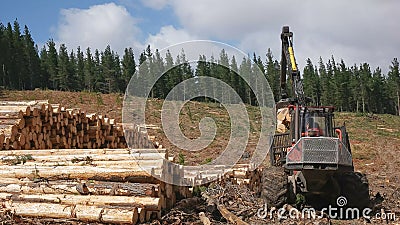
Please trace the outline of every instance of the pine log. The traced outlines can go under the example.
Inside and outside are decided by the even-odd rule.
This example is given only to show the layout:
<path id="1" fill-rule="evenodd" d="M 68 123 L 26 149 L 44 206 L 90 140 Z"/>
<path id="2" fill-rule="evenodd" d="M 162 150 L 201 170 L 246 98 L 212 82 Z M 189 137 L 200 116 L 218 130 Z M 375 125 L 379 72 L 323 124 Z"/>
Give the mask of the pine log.
<path id="1" fill-rule="evenodd" d="M 73 214 L 74 206 L 68 205 L 55 204 L 41 203 L 28 203 L 20 202 L 4 201 L 3 205 L 6 209 L 10 210 L 16 215 L 21 216 L 36 217 L 59 218 L 73 218 Z"/>
<path id="2" fill-rule="evenodd" d="M 154 167 L 161 168 L 163 164 L 163 160 L 160 155 L 158 159 L 152 159 L 154 155 L 147 156 L 146 154 L 142 154 L 139 159 L 130 155 L 124 154 L 119 154 L 117 155 L 70 155 L 58 156 L 54 155 L 46 156 L 34 156 L 30 155 L 14 156 L 7 156 L 1 157 L 0 166 L 2 161 L 2 163 L 7 165 L 12 164 L 22 164 L 28 166 L 77 166 L 92 165 L 102 167 L 108 167 L 113 166 L 122 168 L 133 167 L 131 168 L 140 167 Z"/>
<path id="3" fill-rule="evenodd" d="M 18 134 L 18 126 L 14 125 L 6 125 L 0 124 L 0 133 L 1 133 L 5 135 L 7 136 L 5 137 L 9 137 L 14 136 Z"/>
<path id="4" fill-rule="evenodd" d="M 0 199 L 4 201 L 11 200 L 14 202 L 35 202 L 52 203 L 56 203 L 68 205 L 76 205 L 78 204 L 83 205 L 106 206 L 136 207 L 140 207 L 149 210 L 161 210 L 161 204 L 159 198 L 151 197 L 145 197 L 123 196 L 108 196 L 104 195 L 100 196 L 96 195 L 82 195 L 60 194 L 18 194 L 0 192 Z"/>
<path id="5" fill-rule="evenodd" d="M 74 210 L 75 215 L 78 220 L 88 222 L 101 222 L 102 214 L 104 212 L 104 208 L 103 208 L 96 206 L 76 205 L 75 209 Z"/>
<path id="6" fill-rule="evenodd" d="M 108 223 L 123 223 L 136 224 L 138 219 L 138 213 L 137 208 L 133 208 L 135 209 L 133 210 L 115 209 L 109 208 L 105 208 L 101 215 L 101 222 Z"/>
<path id="7" fill-rule="evenodd" d="M 83 166 L 90 165 L 95 166 L 101 168 L 110 168 L 114 167 L 130 169 L 131 168 L 136 168 L 140 167 L 147 168 L 162 168 L 163 160 L 130 160 L 108 161 L 93 161 L 89 158 L 85 158 L 79 159 L 78 158 L 68 161 L 67 160 L 61 161 L 39 161 L 41 162 L 33 161 L 29 161 L 24 163 L 22 160 L 17 161 L 11 160 L 9 164 L 31 166 L 47 167 L 66 166 Z"/>
<path id="8" fill-rule="evenodd" d="M 242 220 L 237 216 L 229 211 L 223 204 L 217 204 L 217 208 L 223 217 L 230 222 L 234 224 L 241 225 L 248 225 L 248 223 L 247 223 Z"/>
<path id="9" fill-rule="evenodd" d="M 0 101 L 0 108 L 10 106 L 24 106 L 22 107 L 31 106 L 40 106 L 44 104 L 48 104 L 48 100 L 31 100 L 23 101 L 25 100 L 21 100 L 17 101 Z"/>
<path id="10" fill-rule="evenodd" d="M 218 200 L 217 200 L 203 192 L 202 195 L 203 199 L 205 199 L 208 204 L 207 209 L 209 212 L 213 212 L 215 208 L 214 209 L 215 206 L 224 218 L 231 223 L 239 225 L 248 225 L 248 223 L 247 223 L 242 220 L 237 216 L 229 211 L 224 205 L 219 203 Z"/>
<path id="11" fill-rule="evenodd" d="M 155 154 L 162 153 L 166 153 L 166 149 L 129 149 L 125 148 L 127 149 L 56 149 L 34 150 L 20 150 L 0 151 L 0 158 L 5 156 L 14 155 L 30 155 L 34 156 L 47 155 L 69 155 L 90 154 L 127 154 L 131 153 L 137 155 L 147 153 L 151 153 Z"/>
<path id="12" fill-rule="evenodd" d="M 8 201 L 4 203 L 4 207 L 12 212 L 16 215 L 20 216 L 53 218 L 68 219 L 76 218 L 82 221 L 93 222 L 99 222 L 119 224 L 136 224 L 138 219 L 138 210 L 135 208 L 120 207 L 118 208 L 110 208 L 93 206 L 77 205 L 76 206 L 70 205 L 57 204 L 45 203 L 34 203 L 14 202 Z"/>
<path id="13" fill-rule="evenodd" d="M 58 179 L 74 179 L 97 180 L 121 182 L 135 182 L 158 183 L 156 179 L 149 174 L 140 167 L 136 168 L 138 170 L 133 170 L 129 168 L 102 168 L 90 166 L 70 166 L 48 167 L 24 166 L 0 166 L 0 178 L 26 178 L 33 179 L 47 179 L 51 180 Z M 144 168 L 149 170 L 152 168 Z"/>
<path id="14" fill-rule="evenodd" d="M 91 164 L 92 161 L 148 161 L 152 161 L 158 165 L 163 161 L 165 154 L 151 153 L 147 154 L 105 154 L 71 155 L 50 155 L 46 156 L 42 155 L 38 156 L 29 154 L 19 155 L 6 155 L 4 156 L 0 155 L 1 161 L 10 161 L 15 160 L 22 156 L 31 156 L 36 163 L 29 163 L 38 165 L 42 162 L 57 162 L 61 165 L 66 165 L 65 162 L 72 162 L 71 166 L 74 165 L 74 162 L 79 165 L 80 162 L 85 162 L 82 164 Z M 106 165 L 106 163 L 102 163 Z M 110 164 L 114 163 L 107 163 Z"/>
<path id="15" fill-rule="evenodd" d="M 56 181 L 38 182 L 34 182 L 29 180 L 25 181 L 22 181 L 18 179 L 3 179 L 0 184 L 0 192 L 10 193 L 31 194 L 64 194 L 103 195 L 126 196 L 137 196 L 142 197 L 146 196 L 153 197 L 157 197 L 159 188 L 158 184 L 138 183 L 129 183 L 107 182 L 102 182 L 94 181 L 90 182 L 64 181 L 60 180 Z"/>
<path id="16" fill-rule="evenodd" d="M 13 118 L 14 119 L 20 119 L 24 118 L 24 114 L 22 110 L 16 111 L 6 111 L 1 109 L 1 106 L 0 109 L 0 117 L 1 119 L 5 118 L 9 119 Z"/>

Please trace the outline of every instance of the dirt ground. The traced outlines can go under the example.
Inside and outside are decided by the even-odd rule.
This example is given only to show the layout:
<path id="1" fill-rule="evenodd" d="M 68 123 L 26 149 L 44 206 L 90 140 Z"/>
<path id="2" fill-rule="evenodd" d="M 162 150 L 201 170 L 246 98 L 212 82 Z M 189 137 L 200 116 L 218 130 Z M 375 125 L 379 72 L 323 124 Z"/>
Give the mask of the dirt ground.
<path id="1" fill-rule="evenodd" d="M 367 223 L 376 224 L 400 224 L 400 173 L 398 168 L 400 164 L 400 117 L 389 115 L 374 115 L 351 113 L 336 113 L 336 121 L 337 125 L 345 123 L 349 133 L 356 170 L 366 174 L 369 181 L 371 197 L 375 199 L 375 214 L 384 212 L 389 216 L 394 212 L 396 217 L 395 221 L 380 219 L 376 218 L 370 221 L 361 220 L 337 221 L 327 219 L 315 221 L 302 220 L 296 221 L 281 221 L 275 220 L 256 222 L 252 224 L 283 224 L 363 224 Z M 216 122 L 218 130 L 215 139 L 207 149 L 197 152 L 188 152 L 178 149 L 171 144 L 161 130 L 154 130 L 149 133 L 156 136 L 156 140 L 168 149 L 171 156 L 175 156 L 175 161 L 187 165 L 198 165 L 208 163 L 220 154 L 226 145 L 230 128 L 229 117 L 225 109 L 216 103 L 206 103 L 190 102 L 182 109 L 180 117 L 180 126 L 183 133 L 189 138 L 195 138 L 200 136 L 198 125 L 199 121 L 206 116 L 213 118 Z M 123 96 L 116 94 L 103 94 L 83 92 L 62 92 L 37 90 L 20 92 L 10 91 L 3 91 L 1 95 L 0 100 L 22 100 L 49 99 L 50 103 L 60 103 L 69 108 L 80 108 L 90 113 L 100 113 L 121 122 L 121 115 Z M 150 224 L 201 224 L 198 214 L 204 211 L 214 224 L 228 224 L 218 213 L 209 213 L 206 209 L 207 203 L 198 197 L 181 202 L 177 207 L 165 214 L 161 221 L 155 221 Z M 0 225 L 5 224 L 89 224 L 73 221 L 24 218 L 15 217 L 8 213 L 0 213 Z M 256 107 L 247 107 L 251 124 L 251 133 L 246 151 L 250 154 L 256 145 L 260 126 L 258 122 L 260 117 L 259 112 Z M 147 104 L 146 123 L 161 126 L 161 113 L 162 101 L 154 99 Z"/>

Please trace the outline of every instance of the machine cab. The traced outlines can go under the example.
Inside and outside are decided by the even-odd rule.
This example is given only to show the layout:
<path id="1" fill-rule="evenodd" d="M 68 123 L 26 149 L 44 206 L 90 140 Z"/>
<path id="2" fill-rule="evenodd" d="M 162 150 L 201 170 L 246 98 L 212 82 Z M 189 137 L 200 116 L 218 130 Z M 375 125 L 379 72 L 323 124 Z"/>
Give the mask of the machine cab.
<path id="1" fill-rule="evenodd" d="M 298 123 L 292 121 L 290 130 L 293 132 L 291 132 L 292 140 L 297 141 L 302 137 L 334 137 L 333 120 L 333 111 L 334 111 L 333 107 L 300 107 L 298 112 L 296 112 L 295 106 L 291 107 L 289 106 L 290 111 L 291 109 L 292 118 L 296 118 L 295 113 L 299 113 L 299 119 Z"/>
<path id="2" fill-rule="evenodd" d="M 301 137 L 318 137 L 323 136 L 328 137 L 332 137 L 332 110 L 329 108 L 315 108 L 311 108 L 307 107 L 300 111 L 300 125 Z"/>

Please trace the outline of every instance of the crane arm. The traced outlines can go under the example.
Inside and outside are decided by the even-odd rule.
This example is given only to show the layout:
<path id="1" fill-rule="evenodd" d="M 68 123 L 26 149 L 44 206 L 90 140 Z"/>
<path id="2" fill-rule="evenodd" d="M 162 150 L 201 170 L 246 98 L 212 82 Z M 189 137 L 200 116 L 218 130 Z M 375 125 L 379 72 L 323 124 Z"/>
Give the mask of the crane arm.
<path id="1" fill-rule="evenodd" d="M 303 85 L 300 77 L 300 73 L 298 70 L 293 48 L 293 33 L 289 31 L 289 27 L 285 25 L 282 29 L 281 38 L 282 45 L 281 62 L 281 74 L 280 78 L 281 96 L 282 100 L 288 98 L 287 87 L 287 78 L 289 74 L 291 80 L 292 90 L 291 96 L 300 104 L 304 104 L 305 102 L 304 94 L 303 89 Z"/>

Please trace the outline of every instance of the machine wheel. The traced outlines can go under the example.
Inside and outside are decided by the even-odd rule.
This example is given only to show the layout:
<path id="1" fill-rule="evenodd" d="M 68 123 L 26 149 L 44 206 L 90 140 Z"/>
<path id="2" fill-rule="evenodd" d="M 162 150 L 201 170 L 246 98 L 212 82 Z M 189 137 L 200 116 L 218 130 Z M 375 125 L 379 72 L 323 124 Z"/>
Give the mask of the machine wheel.
<path id="1" fill-rule="evenodd" d="M 278 167 L 272 166 L 272 167 L 264 169 L 262 173 L 261 184 L 261 196 L 268 205 L 270 207 L 274 206 L 278 208 L 284 205 L 288 200 L 289 185 L 288 180 L 287 174 L 285 172 L 283 167 Z"/>
<path id="2" fill-rule="evenodd" d="M 352 208 L 356 208 L 363 209 L 370 206 L 369 189 L 369 184 L 366 175 L 358 172 L 351 172 L 342 174 L 339 178 L 339 183 L 341 190 L 341 195 L 347 199 L 347 203 L 344 207 Z"/>

